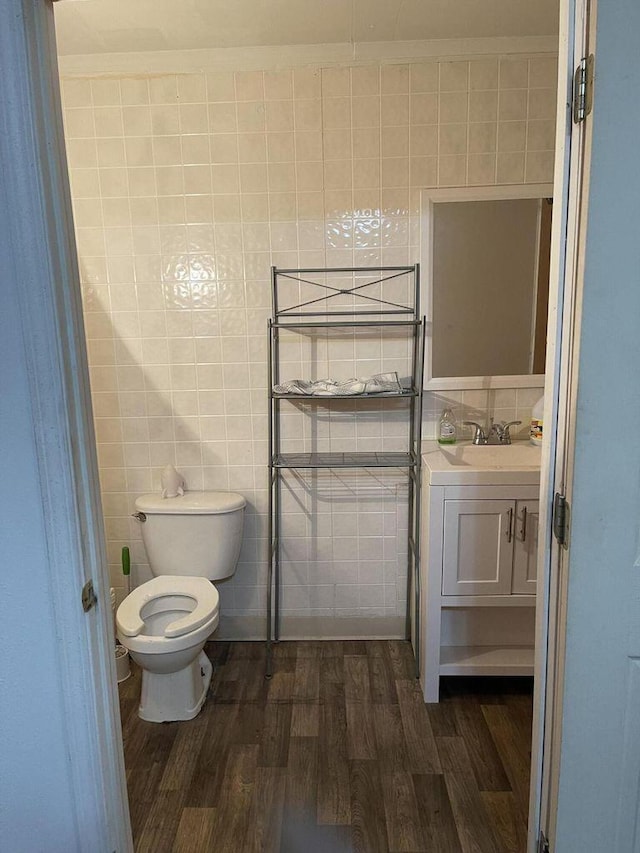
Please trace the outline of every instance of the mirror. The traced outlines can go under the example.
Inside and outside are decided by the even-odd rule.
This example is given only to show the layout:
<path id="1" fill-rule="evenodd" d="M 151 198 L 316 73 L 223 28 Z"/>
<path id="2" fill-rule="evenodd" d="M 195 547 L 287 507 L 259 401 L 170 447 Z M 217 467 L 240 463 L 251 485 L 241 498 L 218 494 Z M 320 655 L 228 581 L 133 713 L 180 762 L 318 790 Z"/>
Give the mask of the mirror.
<path id="1" fill-rule="evenodd" d="M 427 317 L 426 338 L 425 389 L 524 387 L 542 387 L 544 383 L 552 205 L 552 185 L 505 186 L 424 191 L 422 195 L 422 219 L 423 303 Z"/>

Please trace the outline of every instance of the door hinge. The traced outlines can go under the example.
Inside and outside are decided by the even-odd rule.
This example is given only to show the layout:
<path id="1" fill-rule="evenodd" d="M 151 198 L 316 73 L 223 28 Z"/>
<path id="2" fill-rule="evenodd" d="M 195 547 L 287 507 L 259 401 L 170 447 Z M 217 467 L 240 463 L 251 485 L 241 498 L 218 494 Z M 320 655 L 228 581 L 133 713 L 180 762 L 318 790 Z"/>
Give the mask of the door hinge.
<path id="1" fill-rule="evenodd" d="M 94 607 L 97 602 L 97 597 L 95 593 L 92 580 L 90 580 L 83 586 L 81 599 L 82 601 L 83 610 L 87 612 Z"/>
<path id="2" fill-rule="evenodd" d="M 553 512 L 553 533 L 559 545 L 566 546 L 568 538 L 569 510 L 569 505 L 565 495 L 556 492 L 554 499 Z"/>
<path id="3" fill-rule="evenodd" d="M 588 57 L 584 57 L 576 69 L 574 76 L 573 97 L 573 119 L 574 123 L 582 123 L 591 112 L 593 103 L 594 54 L 590 54 Z"/>
<path id="4" fill-rule="evenodd" d="M 538 842 L 537 853 L 550 853 L 550 845 L 548 840 L 544 832 L 540 831 Z"/>

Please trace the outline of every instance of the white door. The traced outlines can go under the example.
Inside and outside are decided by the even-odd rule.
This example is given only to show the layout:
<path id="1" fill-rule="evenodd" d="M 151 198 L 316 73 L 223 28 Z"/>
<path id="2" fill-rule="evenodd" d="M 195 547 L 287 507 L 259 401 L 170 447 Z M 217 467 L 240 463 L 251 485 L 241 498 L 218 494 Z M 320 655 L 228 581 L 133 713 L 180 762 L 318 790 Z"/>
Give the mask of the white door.
<path id="1" fill-rule="evenodd" d="M 477 500 L 445 500 L 442 595 L 510 595 L 514 541 L 515 502 L 508 500 Z"/>
<path id="2" fill-rule="evenodd" d="M 636 853 L 640 848 L 640 578 L 638 550 L 638 520 L 640 516 L 640 445 L 634 434 L 640 419 L 640 394 L 636 368 L 640 361 L 638 255 L 640 172 L 637 166 L 637 146 L 629 143 L 640 136 L 640 111 L 628 108 L 640 85 L 640 69 L 623 58 L 636 53 L 640 30 L 640 8 L 635 1 L 616 4 L 598 3 L 596 45 L 590 42 L 587 52 L 595 52 L 595 79 L 593 111 L 587 122 L 586 180 L 582 185 L 583 212 L 588 197 L 588 215 L 580 218 L 577 272 L 580 323 L 574 326 L 574 351 L 569 379 L 568 451 L 564 487 L 570 505 L 569 550 L 562 553 L 558 582 L 566 629 L 559 638 L 557 661 L 562 670 L 556 717 L 563 721 L 550 798 L 549 835 L 552 851 L 568 852 L 609 850 L 613 853 Z M 605 429 L 593 428 L 594 411 L 603 414 L 603 424 L 621 407 L 630 430 L 629 442 Z"/>
<path id="3" fill-rule="evenodd" d="M 113 650 L 109 596 L 78 275 L 63 138 L 51 1 L 5 0 L 0 5 L 0 71 L 4 93 L 0 100 L 0 251 L 4 275 L 0 295 L 3 358 L 2 402 L 5 485 L 0 494 L 1 539 L 4 574 L 3 642 L 1 818 L 1 849 L 108 853 L 132 851 Z M 88 581 L 93 584 L 96 601 L 85 613 L 81 592 Z"/>
<path id="4" fill-rule="evenodd" d="M 564 493 L 570 480 L 566 473 L 573 450 L 571 420 L 572 377 L 579 312 L 578 287 L 579 248 L 583 205 L 582 200 L 588 121 L 574 125 L 572 111 L 575 68 L 587 53 L 588 0 L 560 0 L 560 39 L 553 213 L 545 391 L 544 436 L 540 489 L 536 618 L 536 646 L 532 756 L 529 818 L 528 853 L 538 853 L 541 834 L 552 840 L 557 802 L 557 787 L 562 725 L 561 696 L 564 652 L 563 639 L 564 634 L 562 565 L 568 555 L 551 534 L 555 492 Z"/>
<path id="5" fill-rule="evenodd" d="M 517 500 L 515 508 L 514 552 L 512 584 L 511 592 L 515 594 L 536 594 L 537 580 L 537 550 L 539 511 L 539 502 L 535 500 Z"/>
<path id="6" fill-rule="evenodd" d="M 637 3 L 598 4 L 596 51 L 595 22 L 588 1 L 575 0 L 576 65 L 581 55 L 596 54 L 593 113 L 573 129 L 571 140 L 572 178 L 570 184 L 565 279 L 569 284 L 562 315 L 563 339 L 562 371 L 554 386 L 559 410 L 555 467 L 546 483 L 566 495 L 570 509 L 566 546 L 553 542 L 548 596 L 550 620 L 548 661 L 539 661 L 538 672 L 548 691 L 546 720 L 538 722 L 546 731 L 539 822 L 553 853 L 582 853 L 605 850 L 615 853 L 636 853 L 640 848 L 640 585 L 637 520 L 640 516 L 640 444 L 633 438 L 628 442 L 594 423 L 599 412 L 605 425 L 622 404 L 623 422 L 634 428 L 640 420 L 640 396 L 635 367 L 640 361 L 638 258 L 640 176 L 635 145 L 629 143 L 640 134 L 640 112 L 628 108 L 640 85 L 640 70 L 624 58 L 636 52 L 640 29 L 640 8 Z M 542 525 L 541 540 L 548 548 L 550 525 Z M 535 768 L 531 818 L 535 826 Z M 532 832 L 528 850 L 537 849 Z"/>

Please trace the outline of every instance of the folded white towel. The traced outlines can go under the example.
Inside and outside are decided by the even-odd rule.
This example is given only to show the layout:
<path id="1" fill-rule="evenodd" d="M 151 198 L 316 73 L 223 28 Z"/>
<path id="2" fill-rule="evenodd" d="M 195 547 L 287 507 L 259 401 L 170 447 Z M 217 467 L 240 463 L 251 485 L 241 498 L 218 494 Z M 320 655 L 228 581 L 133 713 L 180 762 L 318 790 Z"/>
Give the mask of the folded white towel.
<path id="1" fill-rule="evenodd" d="M 341 396 L 360 395 L 365 392 L 365 382 L 357 379 L 349 379 L 342 382 L 337 382 L 330 380 L 315 383 L 318 387 L 314 388 L 313 393 L 314 396 Z"/>
<path id="2" fill-rule="evenodd" d="M 357 379 L 353 378 L 342 381 L 338 381 L 331 379 L 310 381 L 301 379 L 288 380 L 274 386 L 273 392 L 277 394 L 298 394 L 308 396 L 341 396 L 362 395 L 378 393 L 402 393 L 402 388 L 396 372 L 378 374 L 366 379 Z"/>
<path id="3" fill-rule="evenodd" d="M 397 371 L 375 375 L 366 380 L 364 393 L 400 393 L 402 388 L 398 378 Z"/>
<path id="4" fill-rule="evenodd" d="M 306 380 L 298 379 L 288 380 L 273 387 L 273 392 L 277 394 L 295 394 L 312 395 L 314 383 Z"/>

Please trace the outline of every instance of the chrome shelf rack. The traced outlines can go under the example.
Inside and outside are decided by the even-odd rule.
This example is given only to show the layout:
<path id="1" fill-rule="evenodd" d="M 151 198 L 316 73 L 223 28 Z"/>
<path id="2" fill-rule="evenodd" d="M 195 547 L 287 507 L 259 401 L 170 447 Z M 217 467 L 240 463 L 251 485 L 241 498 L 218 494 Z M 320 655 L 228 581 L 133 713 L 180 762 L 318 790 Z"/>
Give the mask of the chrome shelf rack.
<path id="1" fill-rule="evenodd" d="M 273 673 L 272 644 L 280 639 L 281 579 L 281 492 L 283 471 L 305 469 L 358 469 L 385 468 L 406 469 L 408 481 L 408 567 L 406 637 L 413 640 L 417 678 L 419 674 L 420 599 L 420 491 L 422 400 L 425 321 L 420 315 L 419 294 L 420 290 L 419 269 L 417 265 L 347 268 L 287 269 L 271 268 L 272 315 L 268 322 L 269 452 L 269 547 L 267 601 L 267 678 Z M 323 330 L 372 329 L 383 329 L 395 336 L 406 335 L 410 342 L 408 365 L 409 377 L 399 392 L 327 396 L 275 392 L 273 388 L 280 383 L 280 330 L 311 335 Z M 377 399 L 406 401 L 408 425 L 408 446 L 402 452 L 326 452 L 292 453 L 283 451 L 280 423 L 282 401 L 329 405 L 347 400 L 370 401 Z M 409 284 L 407 300 L 383 299 L 385 283 L 403 279 Z M 282 293 L 283 285 L 307 291 L 311 298 L 285 299 Z M 330 283 L 340 280 L 344 286 L 345 277 L 351 278 L 350 286 L 345 287 Z"/>

